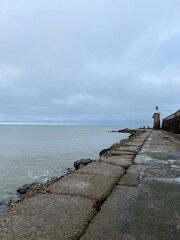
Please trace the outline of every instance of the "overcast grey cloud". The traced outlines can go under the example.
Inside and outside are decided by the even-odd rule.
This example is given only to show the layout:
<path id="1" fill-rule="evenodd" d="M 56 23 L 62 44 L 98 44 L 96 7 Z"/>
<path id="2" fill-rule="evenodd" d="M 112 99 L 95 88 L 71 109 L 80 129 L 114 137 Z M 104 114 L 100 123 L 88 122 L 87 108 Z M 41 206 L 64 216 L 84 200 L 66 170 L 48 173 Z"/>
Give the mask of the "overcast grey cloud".
<path id="1" fill-rule="evenodd" d="M 180 81 L 180 17 L 179 13 L 180 5 L 179 0 L 57 0 L 0 0 L 0 123 L 48 123 L 71 124 L 107 123 L 126 124 L 151 124 L 154 107 L 159 106 L 163 117 L 179 109 Z"/>

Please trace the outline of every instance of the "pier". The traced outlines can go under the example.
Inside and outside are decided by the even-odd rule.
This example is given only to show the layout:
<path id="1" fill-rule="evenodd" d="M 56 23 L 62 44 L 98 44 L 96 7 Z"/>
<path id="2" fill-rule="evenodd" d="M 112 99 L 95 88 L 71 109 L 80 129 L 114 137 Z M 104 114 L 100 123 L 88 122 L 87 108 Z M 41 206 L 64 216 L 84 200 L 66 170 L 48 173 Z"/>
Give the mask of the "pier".
<path id="1" fill-rule="evenodd" d="M 162 239 L 160 240 L 180 239 L 180 136 L 160 130 L 156 130 L 144 129 L 129 140 L 119 144 L 116 144 L 102 154 L 98 161 L 90 163 L 84 167 L 69 174 L 21 202 L 16 204 L 8 211 L 0 217 L 0 240 L 76 240 L 152 240 Z"/>
<path id="2" fill-rule="evenodd" d="M 163 130 L 171 132 L 176 134 L 180 134 L 180 110 L 178 110 L 178 111 L 170 115 L 164 119 L 163 118 L 162 124 L 162 128 Z"/>

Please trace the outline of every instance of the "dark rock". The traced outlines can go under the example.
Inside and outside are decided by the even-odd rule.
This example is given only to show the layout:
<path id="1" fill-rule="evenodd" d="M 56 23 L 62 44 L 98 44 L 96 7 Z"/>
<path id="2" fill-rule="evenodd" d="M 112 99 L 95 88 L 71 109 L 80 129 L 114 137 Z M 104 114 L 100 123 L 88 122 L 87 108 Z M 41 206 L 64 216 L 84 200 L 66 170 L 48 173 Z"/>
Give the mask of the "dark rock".
<path id="1" fill-rule="evenodd" d="M 102 149 L 99 154 L 100 157 L 110 150 L 112 148 L 108 148 L 106 149 Z"/>
<path id="2" fill-rule="evenodd" d="M 127 133 L 133 134 L 137 132 L 136 131 L 135 129 L 124 128 L 126 129 L 122 129 L 118 130 L 118 132 Z"/>
<path id="3" fill-rule="evenodd" d="M 20 194 L 25 194 L 26 193 L 38 184 L 37 182 L 33 182 L 33 183 L 23 185 L 23 186 L 17 189 L 17 192 Z"/>
<path id="4" fill-rule="evenodd" d="M 67 169 L 67 173 L 71 173 L 74 172 L 74 168 L 67 168 L 66 171 Z"/>
<path id="5" fill-rule="evenodd" d="M 92 162 L 94 162 L 94 160 L 92 160 L 88 158 L 89 159 L 81 159 L 77 161 L 74 162 L 74 167 L 76 170 L 81 168 Z"/>
<path id="6" fill-rule="evenodd" d="M 113 130 L 109 132 L 114 132 L 127 133 L 131 134 L 136 133 L 137 130 L 133 129 L 126 128 L 118 130 L 117 131 L 115 130 Z"/>

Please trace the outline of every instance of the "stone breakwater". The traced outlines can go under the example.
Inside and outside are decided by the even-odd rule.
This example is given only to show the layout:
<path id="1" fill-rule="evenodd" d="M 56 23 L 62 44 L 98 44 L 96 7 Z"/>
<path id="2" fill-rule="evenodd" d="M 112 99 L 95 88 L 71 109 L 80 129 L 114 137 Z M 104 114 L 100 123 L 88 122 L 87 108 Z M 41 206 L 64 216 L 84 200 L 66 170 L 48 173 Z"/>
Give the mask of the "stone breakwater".
<path id="1" fill-rule="evenodd" d="M 12 199 L 9 200 L 6 204 L 6 208 L 11 209 L 17 202 L 21 202 L 28 198 L 33 196 L 37 193 L 44 193 L 47 188 L 48 187 L 52 184 L 58 181 L 70 173 L 71 173 L 93 162 L 97 162 L 97 160 L 93 160 L 88 158 L 89 159 L 81 159 L 74 162 L 74 168 L 68 168 L 66 174 L 59 177 L 54 177 L 50 179 L 45 183 L 41 183 L 35 182 L 28 184 L 26 184 L 22 186 L 17 189 L 18 196 L 17 197 L 17 201 L 15 201 Z M 117 143 L 112 145 L 112 146 L 107 149 L 103 149 L 99 154 L 100 156 L 105 154 L 106 152 L 110 152 L 111 150 L 115 148 L 116 145 L 122 145 L 123 142 L 126 142 L 142 133 L 142 131 L 137 130 L 139 129 L 134 129 L 124 128 L 126 129 L 122 129 L 115 132 L 119 132 L 128 133 L 130 134 L 128 138 L 126 139 L 121 140 L 121 143 L 119 144 Z"/>
<path id="2" fill-rule="evenodd" d="M 82 168 L 80 167 L 82 162 L 76 167 L 78 170 L 68 172 L 64 177 L 50 179 L 47 183 L 34 185 L 22 197 L 18 203 L 9 203 L 9 210 L 1 217 L 0 234 L 0 239 L 8 239 L 16 236 L 16 239 L 60 239 L 57 237 L 62 237 L 62 239 L 77 239 L 83 232 L 96 213 L 100 210 L 101 206 L 114 188 L 119 180 L 126 172 L 128 166 L 132 164 L 132 160 L 139 150 L 149 132 L 138 132 L 128 140 L 122 143 L 112 145 L 110 148 L 105 150 L 98 161 L 95 162 L 87 161 L 88 165 Z M 133 138 L 137 140 L 133 145 L 128 145 L 129 142 L 133 142 Z M 24 227 L 28 230 L 25 233 L 23 229 Z M 137 142 L 139 138 L 144 140 Z M 41 217 L 41 222 L 37 221 Z M 115 156 L 119 156 L 117 160 Z M 56 228 L 60 229 L 56 232 Z M 50 216 L 53 216 L 52 220 Z"/>
<path id="3" fill-rule="evenodd" d="M 180 198 L 178 177 L 179 171 L 180 141 L 161 131 L 142 130 L 134 134 L 130 139 L 119 144 L 115 144 L 110 148 L 103 151 L 98 161 L 91 162 L 87 165 L 69 173 L 60 179 L 52 179 L 45 184 L 32 189 L 16 204 L 11 204 L 10 210 L 0 217 L 0 239 L 5 240 L 17 239 L 20 240 L 42 240 L 46 239 L 57 240 L 73 240 L 77 239 L 84 240 L 98 240 L 119 239 L 117 240 L 140 239 L 178 239 L 180 227 L 179 223 L 180 217 L 178 196 Z"/>

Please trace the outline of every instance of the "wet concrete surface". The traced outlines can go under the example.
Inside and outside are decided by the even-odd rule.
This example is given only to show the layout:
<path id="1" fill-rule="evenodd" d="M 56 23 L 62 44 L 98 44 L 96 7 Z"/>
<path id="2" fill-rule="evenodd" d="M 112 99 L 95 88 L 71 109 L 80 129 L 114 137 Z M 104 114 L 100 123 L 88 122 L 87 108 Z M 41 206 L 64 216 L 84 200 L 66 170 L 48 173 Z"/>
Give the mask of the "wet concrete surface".
<path id="1" fill-rule="evenodd" d="M 125 174 L 118 183 L 113 192 L 102 207 L 101 211 L 97 214 L 80 239 L 85 240 L 117 240 L 155 240 L 159 239 L 163 240 L 180 239 L 180 151 L 180 141 L 167 133 L 162 131 L 152 131 L 152 132 L 140 151 L 135 158 L 132 165 L 130 165 Z"/>
<path id="2" fill-rule="evenodd" d="M 133 187 L 121 186 L 117 186 L 102 207 L 101 211 L 97 213 L 97 214 L 91 223 L 86 230 L 84 235 L 79 239 L 84 240 L 93 240 L 97 239 L 102 240 L 117 240 L 122 239 L 124 230 L 129 214 L 130 209 L 135 202 L 135 197 L 137 194 L 137 189 Z"/>
<path id="3" fill-rule="evenodd" d="M 131 165 L 127 170 L 125 175 L 122 177 L 118 183 L 120 185 L 128 186 L 132 186 L 137 187 L 139 185 L 141 178 L 145 177 L 144 176 L 144 173 L 145 167 L 141 165 Z"/>
<path id="4" fill-rule="evenodd" d="M 163 240 L 180 239 L 180 141 L 171 134 L 161 131 L 153 131 L 147 130 L 130 141 L 123 143 L 123 146 L 119 146 L 122 150 L 120 155 L 116 155 L 110 154 L 117 149 L 112 150 L 106 155 L 102 155 L 98 162 L 94 162 L 79 170 L 66 176 L 59 181 L 53 184 L 42 194 L 37 194 L 33 197 L 27 199 L 13 207 L 12 209 L 0 217 L 0 240 L 23 240 L 34 239 L 41 240 L 45 239 L 54 240 L 64 240 L 66 239 L 79 240 Z M 134 153 L 129 156 L 129 152 Z M 137 149 L 141 150 L 137 153 Z"/>

